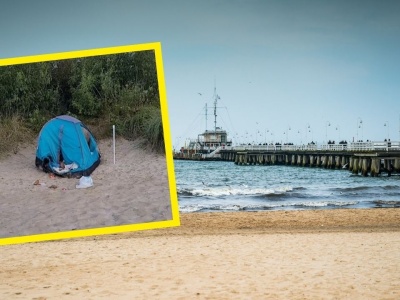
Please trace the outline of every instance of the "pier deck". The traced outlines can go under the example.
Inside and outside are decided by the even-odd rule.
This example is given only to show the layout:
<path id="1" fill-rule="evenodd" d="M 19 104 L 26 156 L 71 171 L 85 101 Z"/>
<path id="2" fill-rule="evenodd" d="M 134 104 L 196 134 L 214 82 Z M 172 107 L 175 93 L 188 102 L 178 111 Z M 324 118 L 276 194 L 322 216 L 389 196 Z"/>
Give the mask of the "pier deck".
<path id="1" fill-rule="evenodd" d="M 208 158 L 207 155 L 199 155 L 175 157 L 177 159 L 218 160 L 231 161 L 238 165 L 289 165 L 307 167 L 318 167 L 330 169 L 346 169 L 355 174 L 361 174 L 364 176 L 380 176 L 383 172 L 389 176 L 395 173 L 400 175 L 400 142 L 362 142 L 343 145 L 303 145 L 299 146 L 295 145 L 243 145 L 231 147 L 220 147 L 218 154 Z"/>

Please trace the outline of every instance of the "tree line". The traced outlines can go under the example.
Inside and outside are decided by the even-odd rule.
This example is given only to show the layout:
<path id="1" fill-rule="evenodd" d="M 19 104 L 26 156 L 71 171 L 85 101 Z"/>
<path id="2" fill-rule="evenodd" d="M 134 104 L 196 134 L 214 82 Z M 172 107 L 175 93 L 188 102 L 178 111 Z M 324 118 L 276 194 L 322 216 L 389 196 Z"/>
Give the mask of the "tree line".
<path id="1" fill-rule="evenodd" d="M 86 123 L 91 129 L 95 129 L 100 136 L 107 135 L 111 124 L 115 124 L 119 134 L 127 138 L 144 137 L 153 148 L 163 148 L 163 137 L 158 84 L 154 50 L 144 51 L 43 62 L 0 67 L 0 115 L 2 119 L 17 117 L 27 124 L 37 134 L 46 121 L 58 115 L 67 114 L 77 117 Z"/>

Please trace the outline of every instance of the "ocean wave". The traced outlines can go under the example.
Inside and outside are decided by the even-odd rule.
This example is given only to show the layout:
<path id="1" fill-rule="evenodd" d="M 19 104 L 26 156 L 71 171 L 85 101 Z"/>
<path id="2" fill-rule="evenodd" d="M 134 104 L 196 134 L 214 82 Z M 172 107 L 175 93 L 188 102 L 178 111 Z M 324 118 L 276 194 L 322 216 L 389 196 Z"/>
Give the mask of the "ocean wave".
<path id="1" fill-rule="evenodd" d="M 367 186 L 357 186 L 353 187 L 344 187 L 346 188 L 339 187 L 331 188 L 330 190 L 341 192 L 354 192 L 363 191 L 374 188 L 375 187 Z"/>
<path id="2" fill-rule="evenodd" d="M 183 196 L 189 196 L 187 197 L 192 196 L 194 195 L 188 190 L 186 189 L 178 189 L 180 188 L 177 189 L 178 195 Z"/>
<path id="3" fill-rule="evenodd" d="M 289 193 L 276 193 L 260 195 L 256 195 L 257 198 L 265 199 L 273 201 L 276 200 L 305 199 L 320 199 L 326 197 L 324 196 L 307 193 L 295 192 L 294 190 Z"/>
<path id="4" fill-rule="evenodd" d="M 243 205 L 227 204 L 218 204 L 204 205 L 200 204 L 184 205 L 180 206 L 180 212 L 185 213 L 208 211 L 255 211 L 276 209 L 301 208 L 306 208 L 341 207 L 355 205 L 359 203 L 358 201 L 308 201 L 306 202 L 296 202 L 277 204 L 278 203 L 264 204 Z"/>
<path id="5" fill-rule="evenodd" d="M 377 206 L 381 206 L 396 207 L 400 207 L 400 200 L 376 200 L 371 202 L 377 205 Z"/>
<path id="6" fill-rule="evenodd" d="M 190 205 L 180 206 L 180 212 L 187 213 L 193 212 L 210 211 L 238 211 L 242 209 L 243 208 L 239 205 L 207 205 L 193 204 L 195 205 Z"/>
<path id="7" fill-rule="evenodd" d="M 390 190 L 395 189 L 393 190 L 398 190 L 400 189 L 400 185 L 385 185 L 387 186 L 382 186 L 381 188 L 386 190 Z"/>
<path id="8" fill-rule="evenodd" d="M 210 188 L 205 188 L 183 189 L 178 189 L 178 194 L 188 196 L 210 196 L 215 197 L 235 195 L 247 196 L 258 195 L 262 195 L 283 194 L 289 192 L 293 190 L 293 188 L 289 186 L 284 187 L 270 188 L 259 188 L 235 187 L 226 186 L 222 187 Z"/>
<path id="9" fill-rule="evenodd" d="M 387 185 L 385 186 L 364 186 L 344 187 L 346 188 L 338 187 L 332 188 L 329 190 L 333 191 L 338 192 L 341 194 L 349 194 L 353 195 L 362 194 L 362 192 L 367 192 L 367 190 L 370 194 L 372 190 L 374 193 L 372 194 L 379 194 L 383 191 L 386 195 L 390 195 L 391 194 L 387 192 L 389 191 L 393 191 L 400 190 L 400 186 L 392 185 Z"/>
<path id="10" fill-rule="evenodd" d="M 294 187 L 293 190 L 305 190 L 308 188 L 304 187 Z"/>
<path id="11" fill-rule="evenodd" d="M 311 201 L 309 202 L 305 202 L 296 204 L 293 206 L 308 207 L 338 207 L 355 205 L 359 203 L 359 201 Z"/>

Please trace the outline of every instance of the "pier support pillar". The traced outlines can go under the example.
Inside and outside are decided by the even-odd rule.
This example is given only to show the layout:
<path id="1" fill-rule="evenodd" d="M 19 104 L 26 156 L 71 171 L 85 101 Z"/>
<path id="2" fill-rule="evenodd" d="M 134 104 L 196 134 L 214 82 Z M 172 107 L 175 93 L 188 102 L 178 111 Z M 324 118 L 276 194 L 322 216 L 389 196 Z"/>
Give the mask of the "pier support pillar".
<path id="1" fill-rule="evenodd" d="M 369 164 L 368 164 L 369 162 L 367 158 L 363 158 L 362 161 L 361 172 L 362 176 L 368 176 L 368 170 Z"/>
<path id="2" fill-rule="evenodd" d="M 340 156 L 336 156 L 335 159 L 335 167 L 336 169 L 340 169 L 342 165 L 341 162 L 342 164 L 341 158 Z"/>
<path id="3" fill-rule="evenodd" d="M 314 157 L 315 159 L 314 155 L 310 155 L 309 158 L 310 161 L 309 162 L 310 167 L 313 167 L 314 165 Z"/>
<path id="4" fill-rule="evenodd" d="M 321 158 L 321 163 L 322 167 L 327 168 L 328 164 L 328 157 L 325 155 L 324 154 Z"/>
<path id="5" fill-rule="evenodd" d="M 302 166 L 304 167 L 308 165 L 309 165 L 309 156 L 307 155 L 303 155 Z"/>
<path id="6" fill-rule="evenodd" d="M 316 166 L 319 167 L 321 166 L 321 156 L 318 155 L 316 158 Z"/>
<path id="7" fill-rule="evenodd" d="M 296 158 L 297 158 L 295 154 L 294 153 L 291 157 L 291 164 L 294 165 L 296 164 Z"/>
<path id="8" fill-rule="evenodd" d="M 370 172 L 371 176 L 375 177 L 379 175 L 380 173 L 380 159 L 378 158 L 372 158 L 371 161 L 371 169 L 370 167 L 371 171 Z"/>
<path id="9" fill-rule="evenodd" d="M 334 160 L 334 156 L 330 155 L 328 158 L 328 162 L 327 167 L 331 169 L 332 167 L 333 169 L 335 165 Z"/>
<path id="10" fill-rule="evenodd" d="M 358 158 L 353 158 L 353 162 L 352 171 L 353 174 L 358 174 L 359 170 L 359 163 Z"/>
<path id="11" fill-rule="evenodd" d="M 391 174 L 393 170 L 392 166 L 391 161 L 390 159 L 385 159 L 384 162 L 384 167 L 388 174 L 388 176 L 391 176 Z"/>
<path id="12" fill-rule="evenodd" d="M 396 172 L 400 172 L 400 158 L 395 158 L 394 161 L 394 169 Z"/>

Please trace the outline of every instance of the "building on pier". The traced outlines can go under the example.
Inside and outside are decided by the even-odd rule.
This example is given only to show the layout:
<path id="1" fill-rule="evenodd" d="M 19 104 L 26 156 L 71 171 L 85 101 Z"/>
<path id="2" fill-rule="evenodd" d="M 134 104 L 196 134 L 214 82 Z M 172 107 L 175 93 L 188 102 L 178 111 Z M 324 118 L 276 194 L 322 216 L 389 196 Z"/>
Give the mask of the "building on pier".
<path id="1" fill-rule="evenodd" d="M 215 160 L 220 158 L 219 151 L 228 147 L 232 147 L 232 140 L 228 140 L 228 133 L 220 127 L 217 127 L 217 102 L 220 98 L 216 92 L 216 87 L 214 87 L 214 130 L 206 130 L 202 133 L 197 136 L 197 139 L 191 139 L 186 147 L 181 147 L 179 152 L 174 154 L 174 159 L 194 159 L 198 160 L 205 159 L 211 159 Z M 205 115 L 206 117 L 206 125 L 207 123 L 207 103 L 205 107 L 206 111 Z"/>

